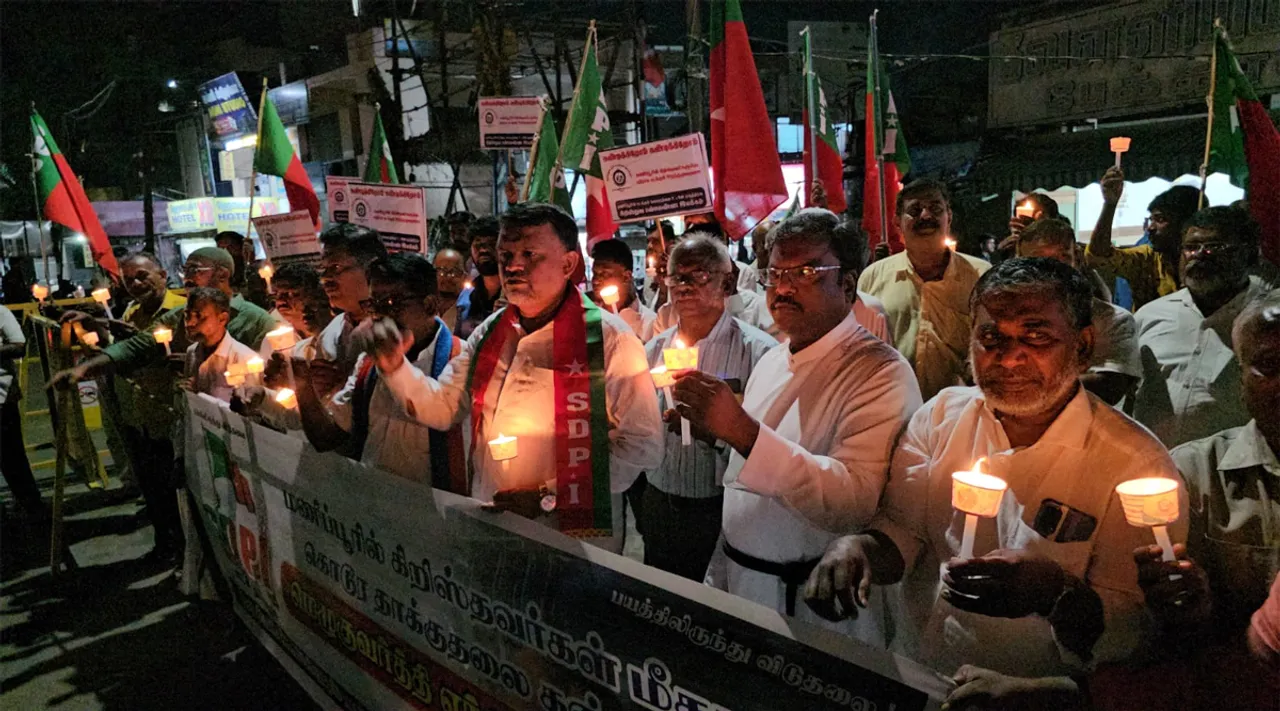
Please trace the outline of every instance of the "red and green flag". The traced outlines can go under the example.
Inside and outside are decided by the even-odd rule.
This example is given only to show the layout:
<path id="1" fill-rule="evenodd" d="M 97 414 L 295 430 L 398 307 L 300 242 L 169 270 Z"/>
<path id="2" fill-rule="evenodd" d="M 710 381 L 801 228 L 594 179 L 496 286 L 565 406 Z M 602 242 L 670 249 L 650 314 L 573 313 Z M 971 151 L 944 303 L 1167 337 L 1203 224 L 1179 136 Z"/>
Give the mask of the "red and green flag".
<path id="1" fill-rule="evenodd" d="M 306 209 L 310 214 L 316 229 L 321 229 L 319 201 L 311 182 L 294 150 L 276 110 L 264 88 L 259 116 L 259 133 L 255 151 L 254 168 L 260 174 L 273 175 L 282 178 L 291 210 Z"/>
<path id="2" fill-rule="evenodd" d="M 616 230 L 608 205 L 605 184 L 597 151 L 613 147 L 614 143 L 605 96 L 597 62 L 596 31 L 593 23 L 589 31 L 579 77 L 572 104 L 569 111 L 560 146 L 560 165 L 571 168 L 583 176 L 587 192 L 586 228 L 588 248 L 597 241 L 611 238 Z"/>
<path id="3" fill-rule="evenodd" d="M 715 196 L 715 212 L 726 234 L 734 240 L 742 238 L 786 200 L 788 194 L 774 137 L 775 130 L 766 108 L 740 5 L 739 0 L 712 0 L 709 30 L 711 46 L 710 64 L 711 154 Z"/>
<path id="4" fill-rule="evenodd" d="M 554 203 L 572 215 L 573 211 L 563 172 L 556 161 L 559 150 L 559 143 L 556 133 L 554 119 L 544 100 L 539 127 L 539 132 L 531 149 L 531 165 L 524 201 Z"/>
<path id="5" fill-rule="evenodd" d="M 380 111 L 380 106 L 375 105 L 375 120 L 368 155 L 368 160 L 363 179 L 364 183 L 382 183 L 399 184 L 399 179 L 386 137 Z"/>
<path id="6" fill-rule="evenodd" d="M 1260 226 L 1262 255 L 1273 263 L 1280 264 L 1280 136 L 1265 107 L 1260 101 L 1233 52 L 1224 28 L 1217 27 L 1215 34 L 1215 74 L 1212 92 L 1213 119 L 1209 128 L 1210 133 L 1209 172 L 1225 172 L 1233 183 L 1245 190 L 1250 212 Z"/>
<path id="7" fill-rule="evenodd" d="M 31 121 L 34 140 L 33 163 L 39 200 L 44 217 L 86 236 L 94 260 L 117 281 L 121 273 L 107 236 L 79 181 L 56 144 L 47 126 L 32 106 Z"/>
<path id="8" fill-rule="evenodd" d="M 886 240 L 892 253 L 902 252 L 905 246 L 901 233 L 893 217 L 893 210 L 903 177 L 909 173 L 911 165 L 905 140 L 900 130 L 898 114 L 889 84 L 889 78 L 880 61 L 876 28 L 876 19 L 873 14 L 868 52 L 866 107 L 866 147 L 863 218 L 862 225 L 867 234 L 871 247 Z M 883 157 L 884 173 L 880 173 L 879 157 Z M 882 221 L 887 233 L 882 235 Z"/>
<path id="9" fill-rule="evenodd" d="M 807 27 L 803 35 L 805 76 L 806 80 L 806 104 L 803 112 L 804 134 L 804 148 L 803 155 L 806 204 L 812 205 L 813 186 L 815 179 L 823 186 L 827 199 L 827 208 L 838 214 L 843 212 L 847 207 L 843 181 L 843 163 L 838 147 L 836 134 L 829 115 L 827 103 L 820 79 L 814 67 L 810 34 Z"/>

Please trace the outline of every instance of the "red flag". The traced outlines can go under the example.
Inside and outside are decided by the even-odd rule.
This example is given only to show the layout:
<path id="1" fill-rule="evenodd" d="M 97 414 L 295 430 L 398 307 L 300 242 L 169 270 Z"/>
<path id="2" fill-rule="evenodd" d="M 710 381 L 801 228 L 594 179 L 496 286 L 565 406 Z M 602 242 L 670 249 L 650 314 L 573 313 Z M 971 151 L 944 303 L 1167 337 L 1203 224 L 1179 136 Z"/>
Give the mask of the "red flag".
<path id="1" fill-rule="evenodd" d="M 80 183 L 56 144 L 45 123 L 32 106 L 31 121 L 34 139 L 34 170 L 44 217 L 86 236 L 94 260 L 115 279 L 119 280 L 121 273 L 107 236 Z"/>
<path id="2" fill-rule="evenodd" d="M 899 128 L 899 119 L 887 76 L 880 64 L 874 14 L 871 20 L 871 31 L 867 77 L 865 176 L 862 227 L 867 232 L 870 247 L 887 240 L 891 253 L 901 252 L 905 245 L 894 215 L 894 208 L 903 176 L 910 171 L 910 160 L 905 140 Z M 881 178 L 877 159 L 882 155 L 884 169 L 883 182 L 886 235 L 881 235 Z"/>
<path id="3" fill-rule="evenodd" d="M 838 214 L 844 212 L 847 206 L 843 181 L 843 162 L 839 152 L 834 128 L 830 122 L 825 94 L 818 76 L 813 66 L 810 36 L 806 29 L 804 36 L 804 50 L 806 81 L 806 103 L 803 111 L 804 137 L 803 161 L 805 174 L 805 204 L 812 206 L 814 170 L 816 164 L 817 176 L 827 197 L 827 208 Z M 817 154 L 815 160 L 813 140 L 817 136 Z"/>
<path id="4" fill-rule="evenodd" d="M 1260 226 L 1262 255 L 1274 264 L 1280 265 L 1280 136 L 1267 111 L 1258 100 L 1246 101 L 1242 99 L 1237 104 L 1241 126 L 1244 132 L 1245 150 L 1249 173 L 1249 185 L 1247 197 L 1250 212 Z"/>
<path id="5" fill-rule="evenodd" d="M 727 235 L 734 240 L 740 239 L 785 201 L 788 194 L 774 137 L 775 130 L 767 111 L 740 6 L 739 0 L 713 0 L 709 30 L 712 48 L 710 58 L 710 97 L 713 177 L 715 185 L 715 212 Z"/>

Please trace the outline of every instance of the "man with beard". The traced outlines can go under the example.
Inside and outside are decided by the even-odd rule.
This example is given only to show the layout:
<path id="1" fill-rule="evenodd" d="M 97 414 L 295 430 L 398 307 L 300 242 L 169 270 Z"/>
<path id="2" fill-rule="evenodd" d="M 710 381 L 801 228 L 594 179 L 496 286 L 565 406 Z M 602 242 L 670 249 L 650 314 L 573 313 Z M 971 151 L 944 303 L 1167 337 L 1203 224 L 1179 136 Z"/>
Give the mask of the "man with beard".
<path id="1" fill-rule="evenodd" d="M 505 303 L 497 258 L 497 244 L 500 232 L 498 217 L 483 217 L 472 223 L 469 232 L 471 258 L 478 275 L 475 285 L 463 291 L 457 300 L 458 312 L 458 337 L 466 339 L 478 325 L 490 316 L 496 308 Z"/>
<path id="2" fill-rule="evenodd" d="M 1067 675 L 1081 672 L 1089 661 L 1125 659 L 1139 645 L 1145 612 L 1132 561 L 1132 547 L 1146 543 L 1150 533 L 1128 524 L 1112 490 L 1128 479 L 1157 476 L 1179 478 L 1167 451 L 1147 431 L 1079 386 L 1078 376 L 1088 367 L 1093 345 L 1090 286 L 1083 275 L 1062 263 L 1045 258 L 1014 258 L 989 270 L 974 288 L 970 358 L 977 387 L 946 388 L 916 413 L 897 445 L 881 509 L 866 532 L 833 542 L 806 587 L 806 602 L 821 615 L 834 619 L 864 614 L 872 587 L 901 582 L 905 605 L 894 649 L 955 677 L 959 686 L 948 701 L 959 707 L 986 694 L 993 707 L 1055 708 L 1076 696 L 1076 685 Z M 995 518 L 978 522 L 973 559 L 958 559 L 966 515 L 953 507 L 952 473 L 977 469 L 1008 483 Z M 1176 526 L 1170 536 L 1182 541 L 1186 525 Z"/>
<path id="3" fill-rule="evenodd" d="M 1105 172 L 1101 180 L 1104 204 L 1086 250 L 1087 264 L 1101 272 L 1109 286 L 1117 277 L 1125 279 L 1130 285 L 1135 310 L 1159 298 L 1174 293 L 1179 287 L 1180 246 L 1185 223 L 1198 209 L 1200 192 L 1191 186 L 1174 186 L 1152 200 L 1148 207 L 1147 236 L 1149 243 L 1127 248 L 1117 248 L 1112 245 L 1112 224 L 1124 187 L 1124 175 L 1120 168 L 1112 167 Z"/>
<path id="4" fill-rule="evenodd" d="M 1188 220 L 1181 242 L 1182 263 L 1181 276 L 1185 288 L 1146 304 L 1136 314 L 1143 379 L 1135 397 L 1134 416 L 1170 447 L 1214 434 L 1222 429 L 1245 424 L 1250 419 L 1240 391 L 1241 368 L 1233 353 L 1231 325 L 1247 304 L 1267 290 L 1260 279 L 1247 274 L 1259 259 L 1259 227 L 1245 211 L 1229 207 L 1211 207 L 1197 213 Z"/>
<path id="5" fill-rule="evenodd" d="M 464 284 L 468 273 L 466 269 L 466 260 L 461 252 L 452 248 L 443 248 L 437 252 L 433 261 L 437 276 L 442 311 L 439 318 L 452 330 L 457 329 L 459 311 L 457 302 L 464 288 Z"/>
<path id="6" fill-rule="evenodd" d="M 370 292 L 366 269 L 373 260 L 386 256 L 387 252 L 378 233 L 368 228 L 345 223 L 330 225 L 320 236 L 322 251 L 320 265 L 321 282 L 333 311 L 339 312 L 320 333 L 313 337 L 304 349 L 304 357 L 309 363 L 310 384 L 320 397 L 327 397 L 343 385 L 352 371 L 360 351 L 351 338 L 356 326 L 370 315 L 368 308 Z"/>
<path id="7" fill-rule="evenodd" d="M 966 374 L 965 359 L 971 320 L 969 296 L 976 281 L 990 266 L 987 262 L 952 250 L 945 243 L 951 235 L 951 214 L 949 193 L 943 183 L 932 180 L 918 180 L 906 186 L 897 197 L 896 212 L 905 241 L 905 251 L 874 263 L 863 272 L 858 282 L 858 289 L 880 300 L 887 313 L 893 344 L 913 366 L 925 400 L 945 387 L 961 384 Z"/>
<path id="8" fill-rule="evenodd" d="M 384 322 L 372 332 L 373 344 L 366 349 L 400 409 L 432 429 L 447 430 L 470 413 L 471 497 L 491 503 L 490 508 L 536 518 L 588 542 L 620 553 L 623 544 L 622 497 L 642 472 L 662 464 L 663 430 L 654 387 L 641 343 L 619 317 L 592 304 L 570 281 L 581 265 L 577 227 L 571 216 L 552 204 L 520 204 L 503 213 L 497 250 L 502 290 L 510 302 L 477 327 L 456 357 L 436 379 L 407 362 L 405 355 L 415 342 Z M 516 437 L 516 456 L 508 458 L 492 445 L 503 437 Z"/>
<path id="9" fill-rule="evenodd" d="M 920 404 L 919 392 L 908 362 L 858 324 L 844 286 L 854 265 L 853 244 L 839 237 L 837 216 L 826 210 L 811 207 L 783 221 L 771 234 L 771 253 L 766 278 L 766 294 L 773 317 L 787 340 L 766 353 L 753 368 L 740 404 L 730 384 L 701 370 L 678 373 L 674 392 L 677 412 L 711 439 L 724 442 L 731 451 L 725 472 L 722 540 L 707 569 L 706 583 L 796 618 L 835 629 L 872 644 L 885 645 L 886 626 L 869 616 L 853 622 L 828 623 L 796 603 L 796 594 L 828 544 L 841 532 L 859 530 L 872 518 L 885 483 L 894 438 Z"/>

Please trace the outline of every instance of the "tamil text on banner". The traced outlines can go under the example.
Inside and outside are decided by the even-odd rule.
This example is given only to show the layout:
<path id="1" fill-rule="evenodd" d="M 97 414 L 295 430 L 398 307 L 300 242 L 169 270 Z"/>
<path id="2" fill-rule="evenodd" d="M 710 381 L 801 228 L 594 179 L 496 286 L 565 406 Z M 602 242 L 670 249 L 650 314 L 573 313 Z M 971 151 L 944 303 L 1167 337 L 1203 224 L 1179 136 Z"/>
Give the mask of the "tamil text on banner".
<path id="1" fill-rule="evenodd" d="M 491 97 L 479 99 L 477 107 L 478 113 L 481 149 L 512 149 L 527 150 L 532 146 L 533 140 L 538 131 L 540 114 L 540 97 Z"/>
<path id="2" fill-rule="evenodd" d="M 224 140 L 238 136 L 255 133 L 257 118 L 253 103 L 249 100 L 236 74 L 232 72 L 218 77 L 200 85 L 198 91 L 215 133 L 219 139 Z"/>
<path id="3" fill-rule="evenodd" d="M 189 395 L 185 457 L 188 484 L 239 613 L 324 707 L 352 709 L 537 709 L 542 711 L 782 709 L 912 711 L 937 708 L 948 682 L 914 663 L 802 623 L 789 624 L 774 611 L 589 546 L 515 515 L 483 513 L 477 501 L 440 492 L 335 455 L 315 453 L 302 439 L 250 423 L 204 395 Z"/>
<path id="4" fill-rule="evenodd" d="M 712 204 L 705 146 L 701 133 L 602 151 L 599 155 L 602 171 L 608 187 L 607 194 L 615 222 L 633 222 L 669 216 L 711 211 Z"/>
<path id="5" fill-rule="evenodd" d="M 416 186 L 397 186 L 357 183 L 351 183 L 346 187 L 351 205 L 349 219 L 351 223 L 377 230 L 389 251 L 404 251 L 424 253 L 428 244 L 428 223 L 425 188 Z"/>
<path id="6" fill-rule="evenodd" d="M 308 210 L 299 210 L 283 214 L 255 217 L 252 221 L 268 257 L 275 262 L 306 261 L 318 259 L 321 249 L 315 229 Z"/>
<path id="7" fill-rule="evenodd" d="M 349 185 L 359 181 L 355 178 L 340 176 L 326 176 L 325 181 L 327 200 L 327 211 L 329 224 L 350 222 L 349 214 L 350 206 L 350 200 Z"/>

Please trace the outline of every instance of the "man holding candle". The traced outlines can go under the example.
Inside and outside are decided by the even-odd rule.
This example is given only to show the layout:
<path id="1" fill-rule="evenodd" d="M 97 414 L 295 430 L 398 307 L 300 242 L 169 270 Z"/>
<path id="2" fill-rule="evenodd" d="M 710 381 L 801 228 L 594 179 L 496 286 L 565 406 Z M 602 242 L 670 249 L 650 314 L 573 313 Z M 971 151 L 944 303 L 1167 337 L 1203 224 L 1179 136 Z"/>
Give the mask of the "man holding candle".
<path id="1" fill-rule="evenodd" d="M 199 287 L 189 290 L 184 316 L 184 329 L 191 344 L 186 351 L 184 373 L 193 392 L 202 393 L 230 403 L 233 391 L 224 374 L 239 367 L 246 367 L 251 360 L 257 358 L 257 352 L 228 335 L 227 326 L 230 320 L 230 300 L 224 292 L 212 288 Z"/>
<path id="2" fill-rule="evenodd" d="M 370 291 L 366 270 L 371 262 L 388 254 L 378 233 L 368 228 L 345 223 L 330 225 L 319 237 L 322 247 L 320 266 L 321 284 L 336 315 L 318 335 L 314 336 L 303 350 L 308 357 L 312 385 L 325 397 L 340 389 L 351 373 L 360 350 L 353 341 L 352 335 L 356 326 L 371 315 L 368 310 Z"/>
<path id="3" fill-rule="evenodd" d="M 1142 380 L 1134 399 L 1133 415 L 1170 447 L 1208 436 L 1226 428 L 1244 425 L 1250 419 L 1241 394 L 1242 371 L 1233 351 L 1231 324 L 1250 301 L 1267 292 L 1266 284 L 1247 272 L 1259 261 L 1259 229 L 1246 211 L 1228 207 L 1209 207 L 1188 219 L 1181 247 L 1183 289 L 1150 302 L 1135 313 L 1142 361 Z"/>
<path id="4" fill-rule="evenodd" d="M 1079 386 L 1079 375 L 1087 370 L 1093 345 L 1090 284 L 1081 273 L 1055 260 L 1017 257 L 992 268 L 977 283 L 971 300 L 975 320 L 969 354 L 977 387 L 947 388 L 917 412 L 897 445 L 881 509 L 866 532 L 834 541 L 806 586 L 807 603 L 831 620 L 864 614 L 872 586 L 902 584 L 906 610 L 900 617 L 894 649 L 955 677 L 960 686 L 950 700 L 957 705 L 995 685 L 1011 695 L 1074 696 L 1075 685 L 1066 675 L 1082 672 L 1089 660 L 1125 660 L 1139 645 L 1145 613 L 1132 561 L 1132 549 L 1150 542 L 1152 533 L 1129 525 L 1113 491 L 1118 483 L 1144 477 L 1178 478 L 1169 454 L 1147 431 Z M 977 468 L 1007 484 L 993 518 L 977 520 L 974 560 L 959 560 L 967 513 L 953 508 L 953 474 Z M 1185 523 L 1170 531 L 1175 542 L 1185 539 Z"/>
<path id="5" fill-rule="evenodd" d="M 588 295 L 597 304 L 614 312 L 622 318 L 643 343 L 647 343 L 653 335 L 652 328 L 656 313 L 638 300 L 635 290 L 633 273 L 634 257 L 626 243 L 617 239 L 600 240 L 591 248 L 592 268 L 591 284 L 592 290 Z M 610 286 L 617 288 L 616 303 L 609 306 L 601 296 L 601 290 Z"/>
<path id="6" fill-rule="evenodd" d="M 858 289 L 879 299 L 886 309 L 893 345 L 912 364 L 924 398 L 928 399 L 945 387 L 961 384 L 968 375 L 965 361 L 972 318 L 969 308 L 969 296 L 976 281 L 990 266 L 987 262 L 949 249 L 944 242 L 950 235 L 952 213 L 949 204 L 949 194 L 943 182 L 920 179 L 904 187 L 897 197 L 896 212 L 906 244 L 905 251 L 871 264 L 859 278 Z"/>
<path id="7" fill-rule="evenodd" d="M 724 494 L 722 480 L 730 458 L 730 445 L 711 436 L 700 427 L 693 429 L 694 441 L 688 446 L 681 444 L 681 418 L 674 410 L 674 402 L 663 402 L 668 424 L 663 465 L 646 473 L 648 483 L 641 502 L 645 564 L 692 579 L 702 581 L 720 534 Z M 724 296 L 731 286 L 732 271 L 730 257 L 722 242 L 707 236 L 686 237 L 672 247 L 666 281 L 671 303 L 679 324 L 653 337 L 645 347 L 650 368 L 665 367 L 664 351 L 686 345 L 697 350 L 696 369 L 723 379 L 735 395 L 740 395 L 758 361 L 778 342 L 773 337 L 733 316 L 726 310 Z"/>
<path id="8" fill-rule="evenodd" d="M 580 264 L 577 227 L 570 216 L 551 204 L 516 205 L 503 215 L 498 251 L 503 290 L 511 303 L 476 328 L 458 355 L 436 379 L 411 366 L 405 357 L 414 339 L 401 337 L 397 326 L 374 329 L 371 349 L 380 376 L 402 409 L 430 428 L 447 430 L 470 413 L 472 496 L 502 509 L 541 519 L 563 531 L 618 552 L 622 548 L 622 495 L 642 472 L 662 465 L 662 424 L 642 345 L 621 319 L 589 302 L 569 281 Z M 518 438 L 518 457 L 498 462 L 485 444 L 501 435 Z"/>
<path id="9" fill-rule="evenodd" d="M 325 400 L 304 382 L 297 392 L 303 428 L 312 444 L 320 451 L 337 450 L 358 461 L 381 468 L 402 477 L 466 495 L 465 460 L 460 425 L 445 431 L 431 430 L 399 406 L 377 365 L 373 342 L 383 339 L 392 327 L 412 342 L 405 354 L 412 368 L 437 377 L 461 350 L 461 343 L 437 315 L 442 304 L 437 285 L 437 271 L 425 257 L 410 253 L 399 253 L 375 260 L 368 267 L 374 317 L 358 325 L 354 339 L 364 349 L 344 387 Z"/>
<path id="10" fill-rule="evenodd" d="M 692 371 L 676 374 L 675 397 L 678 413 L 704 432 L 705 439 L 723 441 L 731 451 L 725 471 L 722 537 L 705 575 L 708 584 L 806 621 L 836 629 L 872 643 L 884 644 L 885 627 L 868 616 L 851 623 L 828 623 L 796 603 L 796 594 L 828 544 L 841 532 L 858 530 L 872 518 L 885 482 L 893 440 L 920 403 L 919 391 L 907 360 L 858 324 L 843 285 L 855 266 L 852 242 L 840 238 L 838 217 L 827 210 L 806 208 L 779 224 L 770 235 L 771 252 L 766 273 L 766 297 L 775 320 L 788 340 L 765 354 L 753 368 L 740 404 L 732 386 L 713 372 Z"/>

